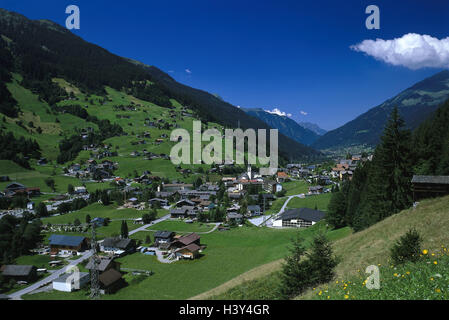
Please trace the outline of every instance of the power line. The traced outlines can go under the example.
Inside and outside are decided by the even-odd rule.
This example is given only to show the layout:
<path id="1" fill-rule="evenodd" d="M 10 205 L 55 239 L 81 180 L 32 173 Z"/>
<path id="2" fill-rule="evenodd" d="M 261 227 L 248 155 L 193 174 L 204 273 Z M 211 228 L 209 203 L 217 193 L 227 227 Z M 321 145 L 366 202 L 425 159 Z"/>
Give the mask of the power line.
<path id="1" fill-rule="evenodd" d="M 91 281 L 91 291 L 90 298 L 94 300 L 100 299 L 99 269 L 100 259 L 98 256 L 97 248 L 96 233 L 95 226 L 96 228 L 96 224 L 94 221 L 91 225 L 92 230 L 91 241 L 91 249 L 93 254 L 91 258 L 91 259 L 93 266 L 90 271 Z"/>

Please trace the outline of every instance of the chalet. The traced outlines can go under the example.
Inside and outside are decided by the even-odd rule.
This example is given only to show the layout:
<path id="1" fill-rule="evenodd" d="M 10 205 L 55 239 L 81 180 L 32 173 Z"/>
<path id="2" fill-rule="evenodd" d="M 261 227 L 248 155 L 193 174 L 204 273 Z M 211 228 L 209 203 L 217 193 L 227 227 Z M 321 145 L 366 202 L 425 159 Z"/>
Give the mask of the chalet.
<path id="1" fill-rule="evenodd" d="M 26 190 L 26 186 L 17 182 L 13 182 L 13 183 L 8 184 L 5 189 L 5 192 L 11 191 L 16 192 L 20 190 Z"/>
<path id="2" fill-rule="evenodd" d="M 249 216 L 257 216 L 261 215 L 261 209 L 259 205 L 249 205 L 247 208 L 248 211 L 247 212 Z"/>
<path id="3" fill-rule="evenodd" d="M 100 275 L 104 272 L 108 270 L 113 269 L 117 271 L 120 271 L 120 263 L 114 260 L 114 258 L 110 257 L 101 257 L 96 267 L 92 258 L 89 261 L 86 266 L 86 269 L 91 270 L 98 270 L 100 274 Z"/>
<path id="4" fill-rule="evenodd" d="M 108 294 L 113 293 L 120 289 L 120 288 L 124 286 L 125 283 L 121 273 L 118 271 L 114 269 L 108 269 L 108 270 L 100 274 L 99 278 L 100 288 L 100 293 L 104 294 Z"/>
<path id="5" fill-rule="evenodd" d="M 194 206 L 195 204 L 194 202 L 186 199 L 183 199 L 179 201 L 174 205 L 178 208 L 180 208 L 186 206 Z"/>
<path id="6" fill-rule="evenodd" d="M 232 221 L 238 224 L 242 223 L 243 215 L 236 212 L 229 212 L 226 217 L 227 222 L 232 222 Z"/>
<path id="7" fill-rule="evenodd" d="M 56 254 L 61 253 L 61 254 L 77 252 L 81 252 L 87 249 L 88 245 L 87 238 L 80 236 L 58 235 L 53 234 L 49 237 L 50 249 L 50 254 Z"/>
<path id="8" fill-rule="evenodd" d="M 168 206 L 169 204 L 168 200 L 163 199 L 159 198 L 152 198 L 154 199 L 150 199 L 149 202 L 150 205 L 155 205 L 157 204 L 162 207 L 164 206 Z"/>
<path id="9" fill-rule="evenodd" d="M 414 175 L 411 182 L 413 190 L 413 196 L 414 202 L 425 198 L 441 196 L 449 194 L 449 176 L 432 176 Z"/>
<path id="10" fill-rule="evenodd" d="M 175 233 L 170 231 L 156 231 L 154 235 L 154 242 L 156 246 L 158 246 L 162 244 L 170 244 L 172 241 L 175 235 Z"/>
<path id="11" fill-rule="evenodd" d="M 191 233 L 180 237 L 176 239 L 170 244 L 170 248 L 181 248 L 187 246 L 191 244 L 195 244 L 198 246 L 200 246 L 200 237 L 198 234 L 194 233 Z"/>
<path id="12" fill-rule="evenodd" d="M 105 238 L 102 242 L 100 246 L 100 251 L 110 253 L 121 256 L 121 255 L 134 252 L 136 247 L 136 243 L 134 239 L 124 239 L 117 237 L 113 237 L 109 238 Z"/>
<path id="13" fill-rule="evenodd" d="M 321 175 L 322 176 L 318 176 L 315 180 L 317 184 L 324 185 L 328 185 L 332 183 L 331 178 L 327 176 Z"/>
<path id="14" fill-rule="evenodd" d="M 0 268 L 1 274 L 5 279 L 12 279 L 16 281 L 23 281 L 30 282 L 36 279 L 37 277 L 37 269 L 35 266 L 31 265 L 4 265 Z"/>
<path id="15" fill-rule="evenodd" d="M 273 223 L 273 227 L 295 227 L 299 228 L 308 227 L 313 225 L 321 220 L 325 217 L 325 213 L 321 211 L 317 210 L 313 210 L 308 208 L 301 208 L 299 209 L 291 209 L 286 211 L 279 216 Z"/>
<path id="16" fill-rule="evenodd" d="M 66 273 L 62 275 L 58 278 L 54 280 L 53 279 L 52 285 L 53 289 L 58 291 L 67 292 L 72 292 L 72 291 L 80 289 L 87 285 L 90 280 L 90 274 L 86 272 L 82 272 L 78 273 L 79 276 L 76 282 L 75 283 L 75 278 L 72 273 Z"/>
<path id="17" fill-rule="evenodd" d="M 155 195 L 156 197 L 165 199 L 169 198 L 173 195 L 174 195 L 175 192 L 168 192 L 164 191 L 160 192 L 161 191 L 155 193 Z"/>
<path id="18" fill-rule="evenodd" d="M 282 185 L 279 183 L 273 180 L 265 180 L 263 186 L 264 191 L 268 192 L 269 193 L 276 193 L 282 191 Z"/>
<path id="19" fill-rule="evenodd" d="M 175 256 L 179 259 L 196 259 L 200 254 L 201 247 L 194 243 L 188 245 L 178 249 L 175 252 Z"/>
<path id="20" fill-rule="evenodd" d="M 101 217 L 97 217 L 91 220 L 91 224 L 95 224 L 96 227 L 101 227 L 105 225 L 105 219 Z"/>
<path id="21" fill-rule="evenodd" d="M 281 172 L 277 172 L 277 174 L 276 178 L 278 183 L 282 183 L 288 180 L 289 178 L 289 177 L 285 172 L 279 171 Z"/>
<path id="22" fill-rule="evenodd" d="M 87 191 L 86 187 L 82 186 L 79 186 L 74 188 L 74 192 L 77 194 L 86 194 L 87 192 Z"/>
<path id="23" fill-rule="evenodd" d="M 324 189 L 323 187 L 318 185 L 319 186 L 313 186 L 309 187 L 309 194 L 319 194 L 323 193 Z"/>
<path id="24" fill-rule="evenodd" d="M 182 218 L 193 217 L 197 215 L 198 209 L 196 206 L 183 206 L 180 208 L 175 208 L 170 210 L 170 214 L 172 218 Z"/>

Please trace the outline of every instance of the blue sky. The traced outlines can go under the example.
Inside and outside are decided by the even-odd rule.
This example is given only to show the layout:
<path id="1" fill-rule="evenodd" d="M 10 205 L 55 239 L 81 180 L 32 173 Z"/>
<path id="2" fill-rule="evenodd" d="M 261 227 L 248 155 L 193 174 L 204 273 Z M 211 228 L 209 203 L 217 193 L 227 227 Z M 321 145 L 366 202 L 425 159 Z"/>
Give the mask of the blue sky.
<path id="1" fill-rule="evenodd" d="M 413 69 L 385 63 L 361 52 L 351 50 L 350 46 L 367 39 L 396 39 L 408 33 L 426 34 L 439 39 L 449 37 L 449 1 L 420 1 L 319 1 L 254 1 L 250 0 L 230 1 L 209 0 L 125 1 L 49 1 L 1 0 L 0 7 L 21 13 L 32 19 L 50 19 L 65 26 L 65 7 L 71 4 L 79 5 L 81 12 L 81 29 L 74 32 L 88 41 L 99 45 L 116 54 L 135 59 L 160 68 L 182 83 L 217 94 L 230 103 L 244 107 L 277 108 L 292 115 L 295 120 L 315 122 L 327 130 L 336 128 L 419 81 L 441 70 L 442 66 Z M 372 3 L 380 8 L 380 30 L 368 30 L 365 26 L 365 8 Z"/>

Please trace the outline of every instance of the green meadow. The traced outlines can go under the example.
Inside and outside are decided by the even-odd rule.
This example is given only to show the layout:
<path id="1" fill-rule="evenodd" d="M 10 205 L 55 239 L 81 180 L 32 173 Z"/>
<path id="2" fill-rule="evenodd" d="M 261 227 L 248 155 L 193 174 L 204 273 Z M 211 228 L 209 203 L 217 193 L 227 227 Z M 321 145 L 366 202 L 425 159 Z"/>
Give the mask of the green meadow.
<path id="1" fill-rule="evenodd" d="M 128 268 L 153 271 L 154 275 L 142 278 L 138 281 L 132 276 L 128 274 L 127 279 L 132 284 L 111 295 L 105 295 L 101 299 L 186 299 L 216 287 L 247 271 L 256 267 L 282 258 L 286 255 L 291 239 L 299 233 L 308 243 L 314 234 L 321 231 L 326 232 L 326 227 L 320 223 L 310 228 L 302 230 L 287 229 L 283 230 L 278 230 L 266 228 L 246 227 L 235 228 L 228 231 L 214 231 L 213 233 L 201 235 L 201 243 L 207 245 L 201 258 L 191 261 L 180 261 L 169 264 L 160 263 L 155 256 L 148 256 L 138 253 L 132 254 L 118 259 L 122 268 Z M 86 291 L 81 291 L 69 294 L 58 292 L 42 293 L 24 296 L 27 299 L 87 299 Z M 332 238 L 333 230 L 327 233 Z M 146 235 L 147 231 L 137 233 Z"/>

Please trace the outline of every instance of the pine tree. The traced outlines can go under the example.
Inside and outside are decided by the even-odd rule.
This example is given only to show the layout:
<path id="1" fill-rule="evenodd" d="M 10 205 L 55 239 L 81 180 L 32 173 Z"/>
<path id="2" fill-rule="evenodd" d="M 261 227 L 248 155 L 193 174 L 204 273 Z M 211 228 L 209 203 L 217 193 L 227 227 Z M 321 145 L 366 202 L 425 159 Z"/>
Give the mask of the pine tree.
<path id="1" fill-rule="evenodd" d="M 347 203 L 346 199 L 342 191 L 337 192 L 333 193 L 328 206 L 328 211 L 326 215 L 326 221 L 335 228 L 340 228 L 346 226 L 346 222 L 345 218 Z"/>
<path id="2" fill-rule="evenodd" d="M 128 229 L 127 222 L 124 220 L 122 220 L 121 229 L 121 236 L 123 239 L 127 239 L 129 235 L 128 233 Z"/>
<path id="3" fill-rule="evenodd" d="M 337 265 L 337 261 L 333 255 L 333 252 L 330 241 L 322 234 L 318 234 L 313 240 L 309 253 L 307 254 L 308 258 L 308 267 L 310 271 L 309 275 L 311 284 L 315 285 L 328 282 L 334 277 L 334 269 Z"/>
<path id="4" fill-rule="evenodd" d="M 308 264 L 303 261 L 304 256 L 306 251 L 302 243 L 303 240 L 299 237 L 296 238 L 292 240 L 292 246 L 293 247 L 289 248 L 290 254 L 285 258 L 285 262 L 282 267 L 280 290 L 281 294 L 284 299 L 289 299 L 297 295 L 303 291 L 309 284 L 309 271 Z"/>
<path id="5" fill-rule="evenodd" d="M 362 194 L 361 199 L 362 207 L 357 210 L 357 217 L 354 218 L 354 227 L 356 231 L 363 229 L 383 219 L 408 207 L 412 204 L 411 179 L 413 174 L 412 170 L 410 141 L 411 137 L 410 131 L 404 129 L 404 121 L 399 115 L 398 109 L 395 108 L 392 113 L 381 138 L 381 142 L 376 148 L 367 180 L 366 191 Z"/>

